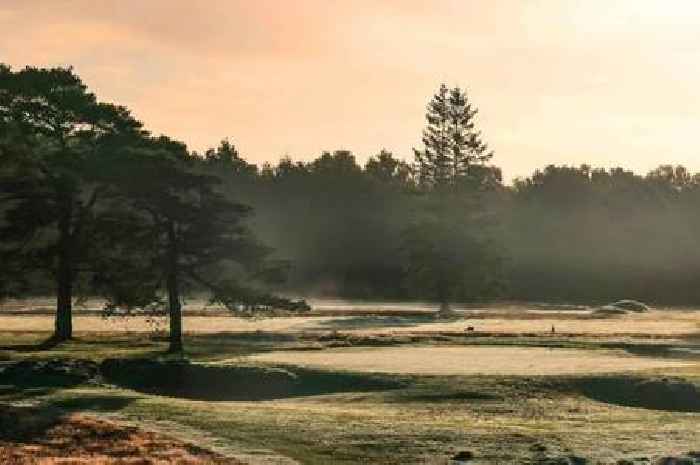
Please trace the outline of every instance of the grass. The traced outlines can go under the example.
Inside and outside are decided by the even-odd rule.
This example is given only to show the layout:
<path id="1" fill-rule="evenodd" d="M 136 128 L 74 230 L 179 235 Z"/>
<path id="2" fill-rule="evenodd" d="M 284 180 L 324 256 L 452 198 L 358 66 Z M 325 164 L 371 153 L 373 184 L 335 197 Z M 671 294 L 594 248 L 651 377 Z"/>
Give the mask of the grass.
<path id="1" fill-rule="evenodd" d="M 695 344 L 691 329 L 697 333 L 697 313 L 655 313 L 657 321 L 647 320 L 640 328 L 656 327 L 656 338 L 636 337 L 635 320 L 552 319 L 551 314 L 510 320 L 508 328 L 502 313 L 493 319 L 469 320 L 478 328 L 493 325 L 525 332 L 466 335 L 460 329 L 466 322 L 433 323 L 418 317 L 343 317 L 343 327 L 329 337 L 332 325 L 318 325 L 328 317 L 250 321 L 242 332 L 204 332 L 187 335 L 188 365 L 165 355 L 166 341 L 143 332 L 79 332 L 75 340 L 41 352 L 31 349 L 48 335 L 44 332 L 0 332 L 0 362 L 10 360 L 89 359 L 99 363 L 115 358 L 125 360 L 99 381 L 50 376 L 9 377 L 0 373 L 0 404 L 32 409 L 34 417 L 73 418 L 137 425 L 181 446 L 188 442 L 247 463 L 284 463 L 284 457 L 306 464 L 448 464 L 448 458 L 460 451 L 472 451 L 479 464 L 570 463 L 613 464 L 622 459 L 648 458 L 647 464 L 663 456 L 680 456 L 700 448 L 695 390 L 700 384 L 698 357 L 669 350 Z M 339 372 L 340 356 L 333 355 L 325 369 L 274 366 L 245 357 L 285 356 L 297 364 L 333 354 L 366 351 L 372 363 L 378 363 L 375 353 L 389 350 L 391 363 L 416 366 L 422 356 L 426 366 L 483 364 L 489 373 L 369 375 L 352 366 Z M 523 365 L 518 353 L 540 364 L 552 362 L 550 347 L 559 347 L 568 358 L 548 367 L 546 374 L 506 375 L 506 364 Z M 579 321 L 578 335 L 557 334 L 534 330 L 550 321 Z M 615 349 L 615 373 L 594 374 L 597 363 Z M 622 373 L 633 364 L 688 362 L 677 367 L 645 366 L 639 371 Z M 569 375 L 562 369 L 582 358 L 589 368 Z M 38 433 L 23 444 L 46 447 L 41 441 L 49 436 Z M 455 358 L 433 355 L 461 343 Z M 484 359 L 484 349 L 502 354 L 499 364 Z M 326 349 L 340 342 L 356 346 L 350 349 Z M 377 343 L 392 346 L 370 349 L 362 345 Z M 607 324 L 611 327 L 599 333 L 593 330 Z M 626 336 L 616 336 L 624 325 Z"/>
<path id="2" fill-rule="evenodd" d="M 272 352 L 251 356 L 249 360 L 259 362 L 309 366 L 327 369 L 341 369 L 353 371 L 407 374 L 449 375 L 558 375 L 598 373 L 680 367 L 689 365 L 694 362 L 664 359 L 643 358 L 612 351 L 529 347 L 517 347 L 421 346 L 399 347 L 380 348 L 343 348 L 312 352 L 304 351 L 288 351 Z"/>
<path id="3" fill-rule="evenodd" d="M 97 387 L 75 387 L 52 394 L 40 400 L 55 408 L 106 413 L 156 428 L 160 422 L 174 423 L 185 435 L 189 430 L 203 431 L 243 451 L 265 447 L 306 464 L 351 463 L 397 464 L 402 463 L 445 463 L 448 456 L 457 450 L 471 450 L 484 463 L 523 463 L 536 458 L 535 446 L 545 446 L 549 455 L 572 455 L 608 463 L 623 457 L 674 455 L 689 451 L 697 445 L 697 414 L 623 407 L 594 400 L 584 395 L 577 384 L 589 378 L 583 377 L 562 379 L 547 377 L 412 377 L 403 389 L 374 392 L 353 392 L 262 402 L 206 402 L 139 394 L 129 390 Z"/>
<path id="4" fill-rule="evenodd" d="M 189 465 L 242 465 L 239 461 L 221 456 L 193 445 L 163 435 L 133 427 L 77 414 L 54 416 L 30 407 L 5 408 L 0 415 L 0 423 L 5 426 L 0 434 L 0 459 L 4 465 L 56 465 L 69 463 L 73 465 L 166 465 L 170 464 Z"/>
<path id="5" fill-rule="evenodd" d="M 167 358 L 166 351 L 169 344 L 164 336 L 145 333 L 95 333 L 89 332 L 77 333 L 72 340 L 48 349 L 41 348 L 42 344 L 51 334 L 42 332 L 26 332 L 20 333 L 0 331 L 0 359 L 51 359 L 55 358 L 78 359 L 88 359 L 100 362 L 108 358 Z M 297 338 L 291 335 L 277 334 L 186 334 L 185 339 L 185 357 L 189 359 L 210 361 L 240 356 L 297 345 Z"/>

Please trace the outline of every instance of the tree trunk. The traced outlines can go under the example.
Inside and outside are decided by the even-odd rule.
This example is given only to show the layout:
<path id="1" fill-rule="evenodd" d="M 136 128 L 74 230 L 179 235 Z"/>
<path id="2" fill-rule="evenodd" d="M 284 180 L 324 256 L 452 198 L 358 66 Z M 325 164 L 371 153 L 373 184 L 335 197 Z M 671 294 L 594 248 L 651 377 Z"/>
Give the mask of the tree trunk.
<path id="1" fill-rule="evenodd" d="M 436 315 L 437 318 L 454 318 L 456 314 L 452 309 L 450 305 L 450 296 L 451 294 L 448 290 L 449 286 L 445 278 L 443 277 L 438 284 L 438 295 L 440 303 L 440 307 Z"/>
<path id="2" fill-rule="evenodd" d="M 178 275 L 178 253 L 176 239 L 174 230 L 174 226 L 171 226 L 169 232 L 168 270 L 167 279 L 170 331 L 169 338 L 170 343 L 169 352 L 174 353 L 179 353 L 183 351 L 182 330 L 182 315 Z"/>
<path id="3" fill-rule="evenodd" d="M 183 347 L 182 338 L 182 318 L 181 305 L 179 295 L 178 282 L 176 273 L 170 273 L 167 280 L 168 292 L 169 314 L 170 327 L 169 342 L 170 340 L 169 352 L 182 352 Z"/>
<path id="4" fill-rule="evenodd" d="M 72 297 L 74 273 L 72 259 L 73 248 L 70 228 L 72 212 L 72 206 L 69 201 L 66 210 L 59 221 L 58 260 L 58 264 L 56 272 L 57 298 L 54 338 L 57 342 L 68 340 L 72 338 Z"/>
<path id="5" fill-rule="evenodd" d="M 55 320 L 55 326 L 54 339 L 57 341 L 65 341 L 72 338 L 72 279 L 70 271 L 63 266 L 60 266 L 57 282 L 57 304 Z"/>
<path id="6" fill-rule="evenodd" d="M 436 315 L 437 318 L 453 318 L 456 314 L 452 308 L 451 307 L 448 301 L 444 301 L 440 303 L 440 307 Z"/>

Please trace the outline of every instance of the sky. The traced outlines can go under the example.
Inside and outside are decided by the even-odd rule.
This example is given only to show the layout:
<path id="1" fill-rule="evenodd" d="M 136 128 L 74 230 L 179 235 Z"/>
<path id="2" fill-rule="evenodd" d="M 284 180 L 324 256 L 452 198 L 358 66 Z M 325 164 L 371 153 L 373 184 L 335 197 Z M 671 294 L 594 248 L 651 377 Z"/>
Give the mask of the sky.
<path id="1" fill-rule="evenodd" d="M 467 89 L 471 100 L 480 110 L 477 124 L 495 154 L 493 162 L 503 168 L 506 179 L 527 175 L 548 164 L 620 166 L 643 173 L 663 163 L 681 164 L 700 172 L 700 3 L 696 0 L 275 0 L 119 0 L 0 0 L 0 60 L 14 67 L 71 65 L 101 100 L 124 104 L 156 134 L 164 133 L 200 151 L 228 137 L 247 160 L 259 163 L 287 156 L 299 160 L 312 160 L 324 150 L 349 149 L 363 162 L 383 147 L 410 161 L 413 147 L 420 147 L 426 103 L 442 82 Z"/>

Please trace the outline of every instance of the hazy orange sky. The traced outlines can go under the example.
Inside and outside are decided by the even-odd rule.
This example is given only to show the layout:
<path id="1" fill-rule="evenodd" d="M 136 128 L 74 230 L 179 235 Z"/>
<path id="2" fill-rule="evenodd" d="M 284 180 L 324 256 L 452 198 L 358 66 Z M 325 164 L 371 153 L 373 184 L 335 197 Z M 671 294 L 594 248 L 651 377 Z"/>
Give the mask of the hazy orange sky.
<path id="1" fill-rule="evenodd" d="M 681 163 L 700 172 L 700 150 L 696 138 L 700 131 L 700 0 L 435 0 L 427 1 L 401 0 L 252 0 L 248 1 L 112 0 L 0 0 L 0 60 L 15 66 L 72 65 L 101 99 L 125 104 L 156 133 L 166 133 L 200 150 L 228 136 L 249 161 L 275 161 L 284 155 L 306 160 L 316 157 L 322 150 L 351 149 L 361 162 L 384 147 L 409 160 L 420 139 L 426 102 L 440 82 L 466 87 L 480 111 L 479 123 L 507 179 L 524 175 L 549 163 L 620 165 L 643 173 L 661 163 Z"/>

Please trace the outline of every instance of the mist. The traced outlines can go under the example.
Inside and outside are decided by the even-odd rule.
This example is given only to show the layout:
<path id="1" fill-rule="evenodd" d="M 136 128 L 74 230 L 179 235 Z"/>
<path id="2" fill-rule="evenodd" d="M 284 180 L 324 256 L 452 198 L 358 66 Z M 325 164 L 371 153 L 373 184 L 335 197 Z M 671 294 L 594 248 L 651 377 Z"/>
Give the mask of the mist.
<path id="1" fill-rule="evenodd" d="M 697 233 L 700 226 L 700 177 L 681 167 L 664 165 L 649 173 L 639 174 L 620 168 L 610 169 L 551 165 L 507 186 L 500 181 L 489 188 L 462 193 L 488 211 L 488 222 L 472 226 L 472 232 L 488 241 L 499 255 L 499 263 L 485 271 L 497 277 L 498 289 L 488 289 L 465 282 L 459 301 L 493 300 L 554 301 L 593 304 L 629 297 L 662 304 L 691 304 L 700 302 L 700 291 L 694 282 L 700 267 L 700 250 Z M 274 166 L 223 169 L 217 165 L 216 174 L 221 177 L 226 193 L 255 208 L 251 226 L 281 256 L 293 264 L 285 292 L 310 297 L 330 297 L 377 300 L 426 299 L 419 289 L 406 285 L 406 264 L 402 240 L 405 229 L 422 214 L 422 195 L 416 191 L 416 180 L 402 174 L 402 162 L 391 155 L 378 167 L 379 156 L 370 157 L 368 164 L 360 166 L 351 152 L 326 152 L 307 164 L 284 159 Z M 468 217 L 472 212 L 455 207 L 451 215 Z"/>

